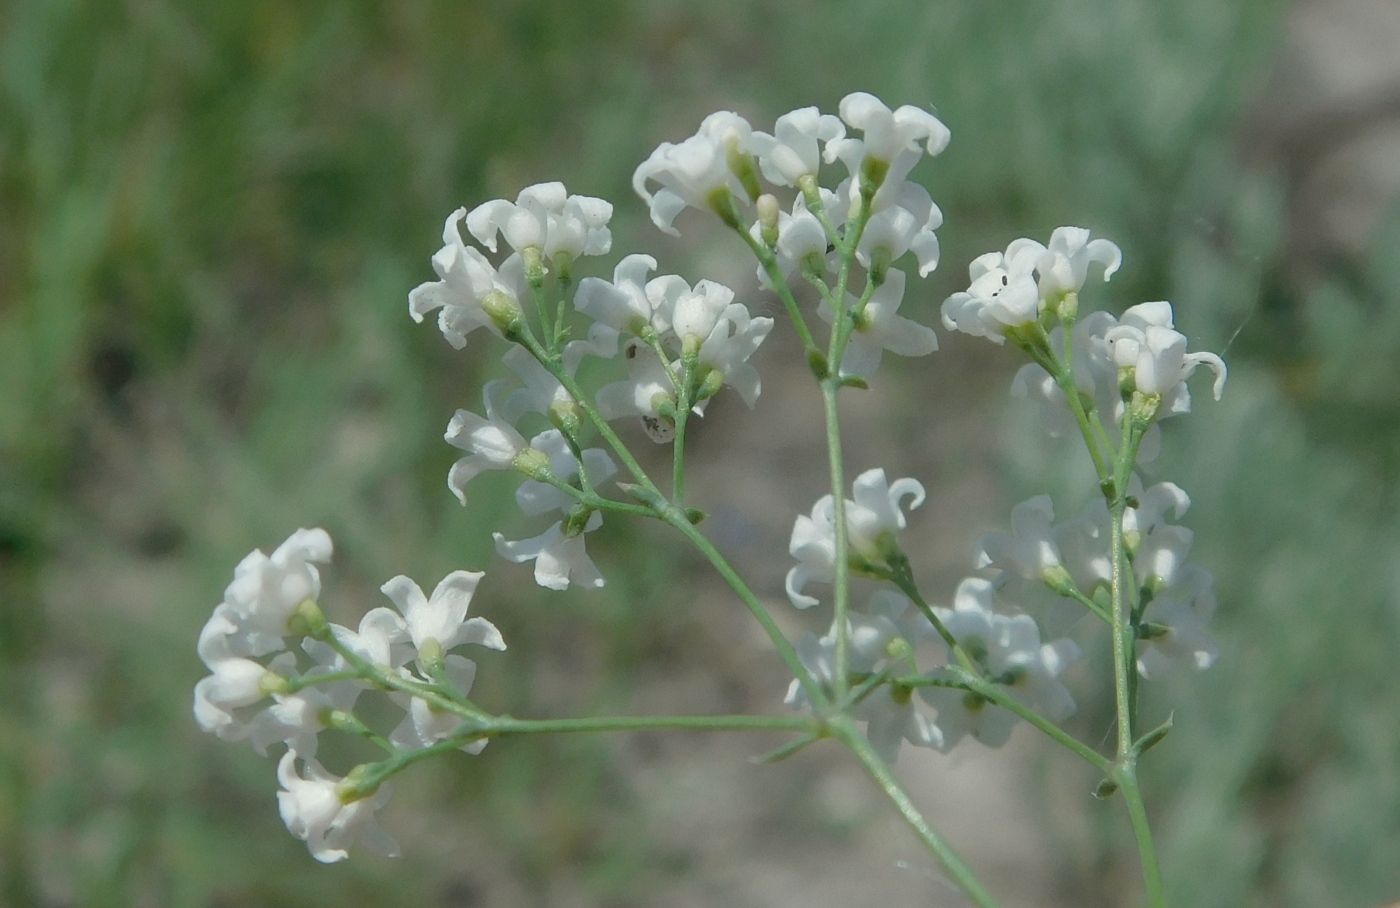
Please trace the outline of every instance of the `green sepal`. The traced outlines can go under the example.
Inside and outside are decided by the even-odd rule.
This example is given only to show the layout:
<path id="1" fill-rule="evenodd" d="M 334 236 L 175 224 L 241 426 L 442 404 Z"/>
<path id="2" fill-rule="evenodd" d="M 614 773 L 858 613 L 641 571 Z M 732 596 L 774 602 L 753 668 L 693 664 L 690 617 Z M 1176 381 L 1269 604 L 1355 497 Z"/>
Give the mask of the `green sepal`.
<path id="1" fill-rule="evenodd" d="M 1119 784 L 1110 779 L 1102 779 L 1093 792 L 1093 796 L 1100 800 L 1105 800 L 1115 794 L 1119 789 Z"/>
<path id="2" fill-rule="evenodd" d="M 381 777 L 382 769 L 374 764 L 360 764 L 351 769 L 343 779 L 335 785 L 334 791 L 341 804 L 349 804 L 372 796 L 377 793 L 379 787 L 383 780 Z"/>
<path id="3" fill-rule="evenodd" d="M 840 381 L 841 386 L 855 388 L 862 390 L 869 390 L 869 383 L 863 377 L 852 375 L 848 376 L 843 376 Z"/>
<path id="4" fill-rule="evenodd" d="M 308 598 L 298 605 L 287 623 L 287 631 L 294 636 L 308 636 L 317 640 L 326 640 L 330 635 L 330 625 L 316 601 Z"/>
<path id="5" fill-rule="evenodd" d="M 1173 725 L 1174 713 L 1169 715 L 1161 725 L 1144 735 L 1133 745 L 1135 753 L 1140 756 L 1163 740 L 1171 729 Z"/>
<path id="6" fill-rule="evenodd" d="M 650 508 L 659 515 L 665 512 L 670 504 L 663 496 L 639 484 L 631 483 L 617 483 L 619 488 L 642 504 Z"/>
<path id="7" fill-rule="evenodd" d="M 594 509 L 580 506 L 571 510 L 563 522 L 563 530 L 565 537 L 570 538 L 578 537 L 584 533 L 588 522 L 594 512 Z"/>

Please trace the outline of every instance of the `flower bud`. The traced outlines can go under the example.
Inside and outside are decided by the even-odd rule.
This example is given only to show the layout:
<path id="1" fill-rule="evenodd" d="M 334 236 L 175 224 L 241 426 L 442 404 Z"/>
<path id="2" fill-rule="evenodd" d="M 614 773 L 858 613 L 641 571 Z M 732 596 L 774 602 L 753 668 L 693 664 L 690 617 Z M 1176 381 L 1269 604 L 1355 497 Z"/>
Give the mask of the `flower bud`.
<path id="1" fill-rule="evenodd" d="M 771 194 L 763 194 L 757 200 L 756 206 L 760 228 L 760 235 L 764 244 L 771 249 L 776 247 L 779 235 L 779 219 L 781 208 L 777 198 Z"/>
<path id="2" fill-rule="evenodd" d="M 1066 597 L 1072 597 L 1077 591 L 1076 584 L 1067 569 L 1057 564 L 1044 569 L 1041 574 L 1041 578 L 1045 585 L 1060 595 Z"/>

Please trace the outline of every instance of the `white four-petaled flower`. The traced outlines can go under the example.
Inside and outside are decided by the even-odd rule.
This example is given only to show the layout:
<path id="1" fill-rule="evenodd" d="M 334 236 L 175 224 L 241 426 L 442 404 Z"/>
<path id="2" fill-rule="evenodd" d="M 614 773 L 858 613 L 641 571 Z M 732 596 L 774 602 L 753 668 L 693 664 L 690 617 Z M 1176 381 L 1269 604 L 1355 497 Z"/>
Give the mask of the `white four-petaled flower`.
<path id="1" fill-rule="evenodd" d="M 893 543 L 895 534 L 906 526 L 904 499 L 912 499 L 908 509 L 917 508 L 925 499 L 924 487 L 916 480 L 906 477 L 889 484 L 882 469 L 876 468 L 861 474 L 853 483 L 854 500 L 846 500 L 846 522 L 852 560 L 858 568 L 861 562 L 874 566 L 882 563 L 888 546 Z M 809 582 L 831 583 L 835 576 L 836 544 L 834 498 L 827 494 L 816 502 L 810 515 L 798 515 L 790 540 L 790 554 L 799 561 L 786 575 L 786 590 L 792 603 L 799 608 L 809 608 L 819 601 L 803 592 Z"/>

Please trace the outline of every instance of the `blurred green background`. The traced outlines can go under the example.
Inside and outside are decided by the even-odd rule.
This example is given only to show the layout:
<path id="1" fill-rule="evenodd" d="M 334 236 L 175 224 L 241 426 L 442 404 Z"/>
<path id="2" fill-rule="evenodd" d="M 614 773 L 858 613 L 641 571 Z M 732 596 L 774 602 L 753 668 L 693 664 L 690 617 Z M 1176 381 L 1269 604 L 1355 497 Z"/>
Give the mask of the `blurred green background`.
<path id="1" fill-rule="evenodd" d="M 200 734 L 190 715 L 195 638 L 240 557 L 303 526 L 326 526 L 338 543 L 330 582 L 350 623 L 398 571 L 427 585 L 455 567 L 497 565 L 496 606 L 480 606 L 511 642 L 510 657 L 482 657 L 482 700 L 521 716 L 626 707 L 631 689 L 693 653 L 699 619 L 648 607 L 691 562 L 669 550 L 610 572 L 605 595 L 546 599 L 489 553 L 492 526 L 518 527 L 507 485 L 485 481 L 465 510 L 443 488 L 453 451 L 439 440 L 453 408 L 474 406 L 491 358 L 478 340 L 463 357 L 406 317 L 406 292 L 426 278 L 446 212 L 549 179 L 616 201 L 615 251 L 650 250 L 676 271 L 719 254 L 660 237 L 630 194 L 630 171 L 660 140 L 685 137 L 708 111 L 733 107 L 765 129 L 779 113 L 865 88 L 892 103 L 934 103 L 955 141 L 926 174 L 946 217 L 943 263 L 914 313 L 929 323 L 974 254 L 1076 223 L 1119 241 L 1128 264 L 1112 284 L 1113 300 L 1171 299 L 1195 349 L 1224 350 L 1232 372 L 1225 400 L 1169 427 L 1161 473 L 1191 491 L 1198 557 L 1218 575 L 1220 665 L 1153 692 L 1149 710 L 1177 709 L 1177 728 L 1146 767 L 1175 904 L 1197 906 L 1378 906 L 1400 896 L 1400 613 L 1396 493 L 1400 475 L 1400 217 L 1385 218 L 1365 254 L 1315 255 L 1300 240 L 1287 158 L 1242 154 L 1289 10 L 1281 0 L 866 2 L 352 2 L 13 0 L 0 5 L 0 905 L 650 905 L 659 887 L 690 872 L 684 848 L 658 844 L 612 744 L 584 740 L 509 742 L 416 772 L 389 824 L 407 845 L 405 858 L 316 866 L 277 821 L 272 762 Z M 1089 838 L 1066 848 L 1043 904 L 1121 905 L 1135 866 L 1116 813 L 1083 805 Z M 1058 481 L 1074 485 L 1063 446 L 1018 443 L 1028 415 L 998 403 L 1006 437 L 995 510 Z M 943 337 L 974 383 L 1001 401 L 1014 361 Z M 777 710 L 779 691 L 725 692 L 718 704 Z M 1084 695 L 1082 729 L 1102 729 L 1106 704 Z M 613 554 L 637 550 L 641 530 L 611 529 Z"/>

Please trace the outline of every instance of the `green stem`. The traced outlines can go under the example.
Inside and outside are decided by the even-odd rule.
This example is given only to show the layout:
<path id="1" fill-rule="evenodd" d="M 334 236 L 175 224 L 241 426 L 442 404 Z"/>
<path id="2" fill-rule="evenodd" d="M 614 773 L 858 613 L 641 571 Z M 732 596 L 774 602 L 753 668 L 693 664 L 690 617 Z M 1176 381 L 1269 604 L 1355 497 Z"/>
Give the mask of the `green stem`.
<path id="1" fill-rule="evenodd" d="M 967 688 L 991 702 L 1014 713 L 1058 743 L 1075 753 L 1104 774 L 1109 774 L 1113 768 L 1114 763 L 1058 726 L 1025 705 L 997 685 L 979 678 L 968 678 Z"/>
<path id="2" fill-rule="evenodd" d="M 773 288 L 783 301 L 805 350 L 814 352 L 818 349 L 799 307 L 772 251 L 756 240 L 746 231 L 736 226 L 735 231 L 749 247 L 767 274 Z"/>
<path id="3" fill-rule="evenodd" d="M 523 720 L 508 716 L 495 717 L 489 724 L 488 729 L 491 736 L 532 733 L 604 732 L 638 730 L 692 730 L 715 731 L 753 730 L 790 731 L 821 734 L 821 723 L 813 717 L 793 716 L 716 715 L 712 716 L 615 716 L 530 720 Z"/>
<path id="4" fill-rule="evenodd" d="M 929 850 L 937 857 L 954 881 L 978 908 L 998 908 L 999 903 L 994 899 L 974 873 L 922 816 L 888 766 L 880 757 L 848 716 L 832 718 L 830 725 L 831 733 L 852 751 L 872 779 L 895 806 L 903 818 Z"/>
<path id="5" fill-rule="evenodd" d="M 802 687 L 813 707 L 814 712 L 821 714 L 829 708 L 830 701 L 820 684 L 802 663 L 793 647 L 763 604 L 708 538 L 695 527 L 678 508 L 672 507 L 660 515 L 690 540 L 712 564 L 764 629 L 780 655 Z"/>
<path id="6" fill-rule="evenodd" d="M 1149 908 L 1166 908 L 1167 902 L 1153 837 L 1136 775 L 1135 763 L 1120 766 L 1113 777 L 1124 794 L 1142 863 L 1145 889 Z"/>
<path id="7" fill-rule="evenodd" d="M 842 700 L 849 688 L 850 631 L 849 625 L 849 532 L 847 524 L 843 456 L 840 433 L 837 394 L 839 381 L 834 374 L 821 382 L 827 438 L 828 459 L 833 492 L 835 548 L 834 579 L 834 622 L 837 634 L 835 652 L 836 669 L 834 681 L 836 698 Z"/>
<path id="8" fill-rule="evenodd" d="M 901 565 L 902 569 L 894 571 L 891 580 L 916 606 L 920 611 L 932 624 L 944 642 L 955 656 L 963 669 L 975 677 L 981 677 L 974 661 L 922 596 L 906 566 Z"/>

